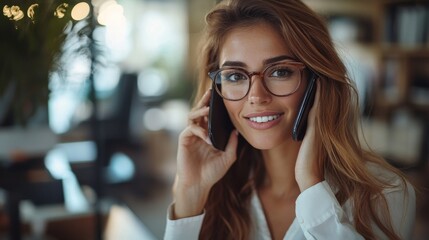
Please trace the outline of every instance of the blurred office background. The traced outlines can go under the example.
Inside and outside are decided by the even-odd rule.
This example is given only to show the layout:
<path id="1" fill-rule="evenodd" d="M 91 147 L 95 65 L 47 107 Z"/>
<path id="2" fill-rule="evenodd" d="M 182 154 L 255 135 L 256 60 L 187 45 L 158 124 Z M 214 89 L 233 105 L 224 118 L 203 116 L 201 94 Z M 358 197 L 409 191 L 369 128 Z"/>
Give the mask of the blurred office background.
<path id="1" fill-rule="evenodd" d="M 4 14 L 0 18 L 0 50 L 2 55 L 0 78 L 0 239 L 161 239 L 165 225 L 166 209 L 171 201 L 171 186 L 175 172 L 175 154 L 178 135 L 186 123 L 196 79 L 197 44 L 204 22 L 205 13 L 215 4 L 216 0 L 95 0 L 91 1 L 69 0 L 4 0 L 0 4 Z M 429 82 L 429 1 L 385 0 L 304 0 L 308 5 L 326 18 L 334 41 L 359 91 L 363 130 L 362 134 L 370 147 L 382 155 L 392 164 L 401 168 L 419 188 L 415 239 L 427 239 L 429 219 Z"/>

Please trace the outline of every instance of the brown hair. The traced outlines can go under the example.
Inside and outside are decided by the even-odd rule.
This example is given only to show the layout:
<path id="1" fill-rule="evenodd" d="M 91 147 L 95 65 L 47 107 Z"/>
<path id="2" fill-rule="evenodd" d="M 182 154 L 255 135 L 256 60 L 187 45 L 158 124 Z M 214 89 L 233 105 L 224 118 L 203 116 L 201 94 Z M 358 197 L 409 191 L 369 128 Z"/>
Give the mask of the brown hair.
<path id="1" fill-rule="evenodd" d="M 319 151 L 324 159 L 325 177 L 335 189 L 339 189 L 336 196 L 340 204 L 344 204 L 347 199 L 352 199 L 355 229 L 366 239 L 377 239 L 371 226 L 372 222 L 390 239 L 399 239 L 391 225 L 387 203 L 381 191 L 387 187 L 393 187 L 385 180 L 377 178 L 367 170 L 366 162 L 373 162 L 400 176 L 406 188 L 406 183 L 403 174 L 372 152 L 363 150 L 358 137 L 358 125 L 359 113 L 356 90 L 347 75 L 345 67 L 336 52 L 324 22 L 320 17 L 299 0 L 229 0 L 218 4 L 206 17 L 207 24 L 201 41 L 202 45 L 199 73 L 199 87 L 195 98 L 197 101 L 210 86 L 210 81 L 206 73 L 218 69 L 219 54 L 225 35 L 234 28 L 252 25 L 258 22 L 266 22 L 279 31 L 287 44 L 293 56 L 319 75 L 320 100 L 321 104 L 316 115 L 317 138 L 321 143 Z M 264 168 L 259 151 L 251 147 L 244 139 L 240 138 L 238 149 L 238 159 L 223 178 L 212 187 L 206 206 L 206 214 L 200 234 L 201 239 L 248 239 L 250 231 L 250 219 L 248 210 L 252 186 L 258 186 L 264 175 Z"/>

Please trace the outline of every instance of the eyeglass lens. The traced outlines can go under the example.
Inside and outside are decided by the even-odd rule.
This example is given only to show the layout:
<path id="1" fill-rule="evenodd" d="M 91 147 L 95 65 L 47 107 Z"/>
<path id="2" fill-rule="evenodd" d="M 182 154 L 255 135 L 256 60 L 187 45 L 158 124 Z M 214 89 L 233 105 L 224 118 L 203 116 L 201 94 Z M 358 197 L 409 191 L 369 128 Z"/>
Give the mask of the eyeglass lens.
<path id="1" fill-rule="evenodd" d="M 279 64 L 267 68 L 261 73 L 249 73 L 243 69 L 236 69 L 232 68 L 219 70 L 215 78 L 216 86 L 218 91 L 224 98 L 232 100 L 238 100 L 244 98 L 249 92 L 251 85 L 251 77 L 254 75 L 260 75 L 263 79 L 263 83 L 267 91 L 276 96 L 286 96 L 292 94 L 298 89 L 301 79 L 301 66 L 299 65 L 287 63 Z"/>

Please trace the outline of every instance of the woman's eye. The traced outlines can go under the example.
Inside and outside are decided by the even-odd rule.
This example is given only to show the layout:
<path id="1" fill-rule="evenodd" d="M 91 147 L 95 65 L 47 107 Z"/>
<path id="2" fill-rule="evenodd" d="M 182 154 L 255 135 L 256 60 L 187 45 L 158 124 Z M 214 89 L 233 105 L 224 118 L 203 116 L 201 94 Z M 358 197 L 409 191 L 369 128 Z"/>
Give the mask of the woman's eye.
<path id="1" fill-rule="evenodd" d="M 293 71 L 287 68 L 278 68 L 280 69 L 275 69 L 272 71 L 271 72 L 270 77 L 280 77 L 284 78 L 285 77 L 289 77 L 293 75 Z"/>
<path id="2" fill-rule="evenodd" d="M 241 80 L 246 80 L 247 77 L 244 74 L 235 72 L 233 73 L 228 73 L 224 78 L 225 80 L 233 82 L 237 82 Z"/>

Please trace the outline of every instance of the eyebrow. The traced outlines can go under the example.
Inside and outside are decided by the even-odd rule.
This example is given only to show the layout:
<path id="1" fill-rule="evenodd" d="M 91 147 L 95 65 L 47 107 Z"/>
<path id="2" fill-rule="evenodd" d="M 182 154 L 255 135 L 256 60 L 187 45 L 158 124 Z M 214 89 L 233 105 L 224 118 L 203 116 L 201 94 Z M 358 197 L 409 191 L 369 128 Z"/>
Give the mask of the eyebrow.
<path id="1" fill-rule="evenodd" d="M 282 56 L 278 56 L 271 58 L 263 60 L 263 65 L 265 66 L 279 61 L 286 60 L 292 60 L 297 61 L 296 59 L 290 56 L 286 55 L 280 55 Z M 231 67 L 242 67 L 244 68 L 248 66 L 244 62 L 238 61 L 225 61 L 222 65 L 221 67 L 226 67 L 224 66 Z"/>

